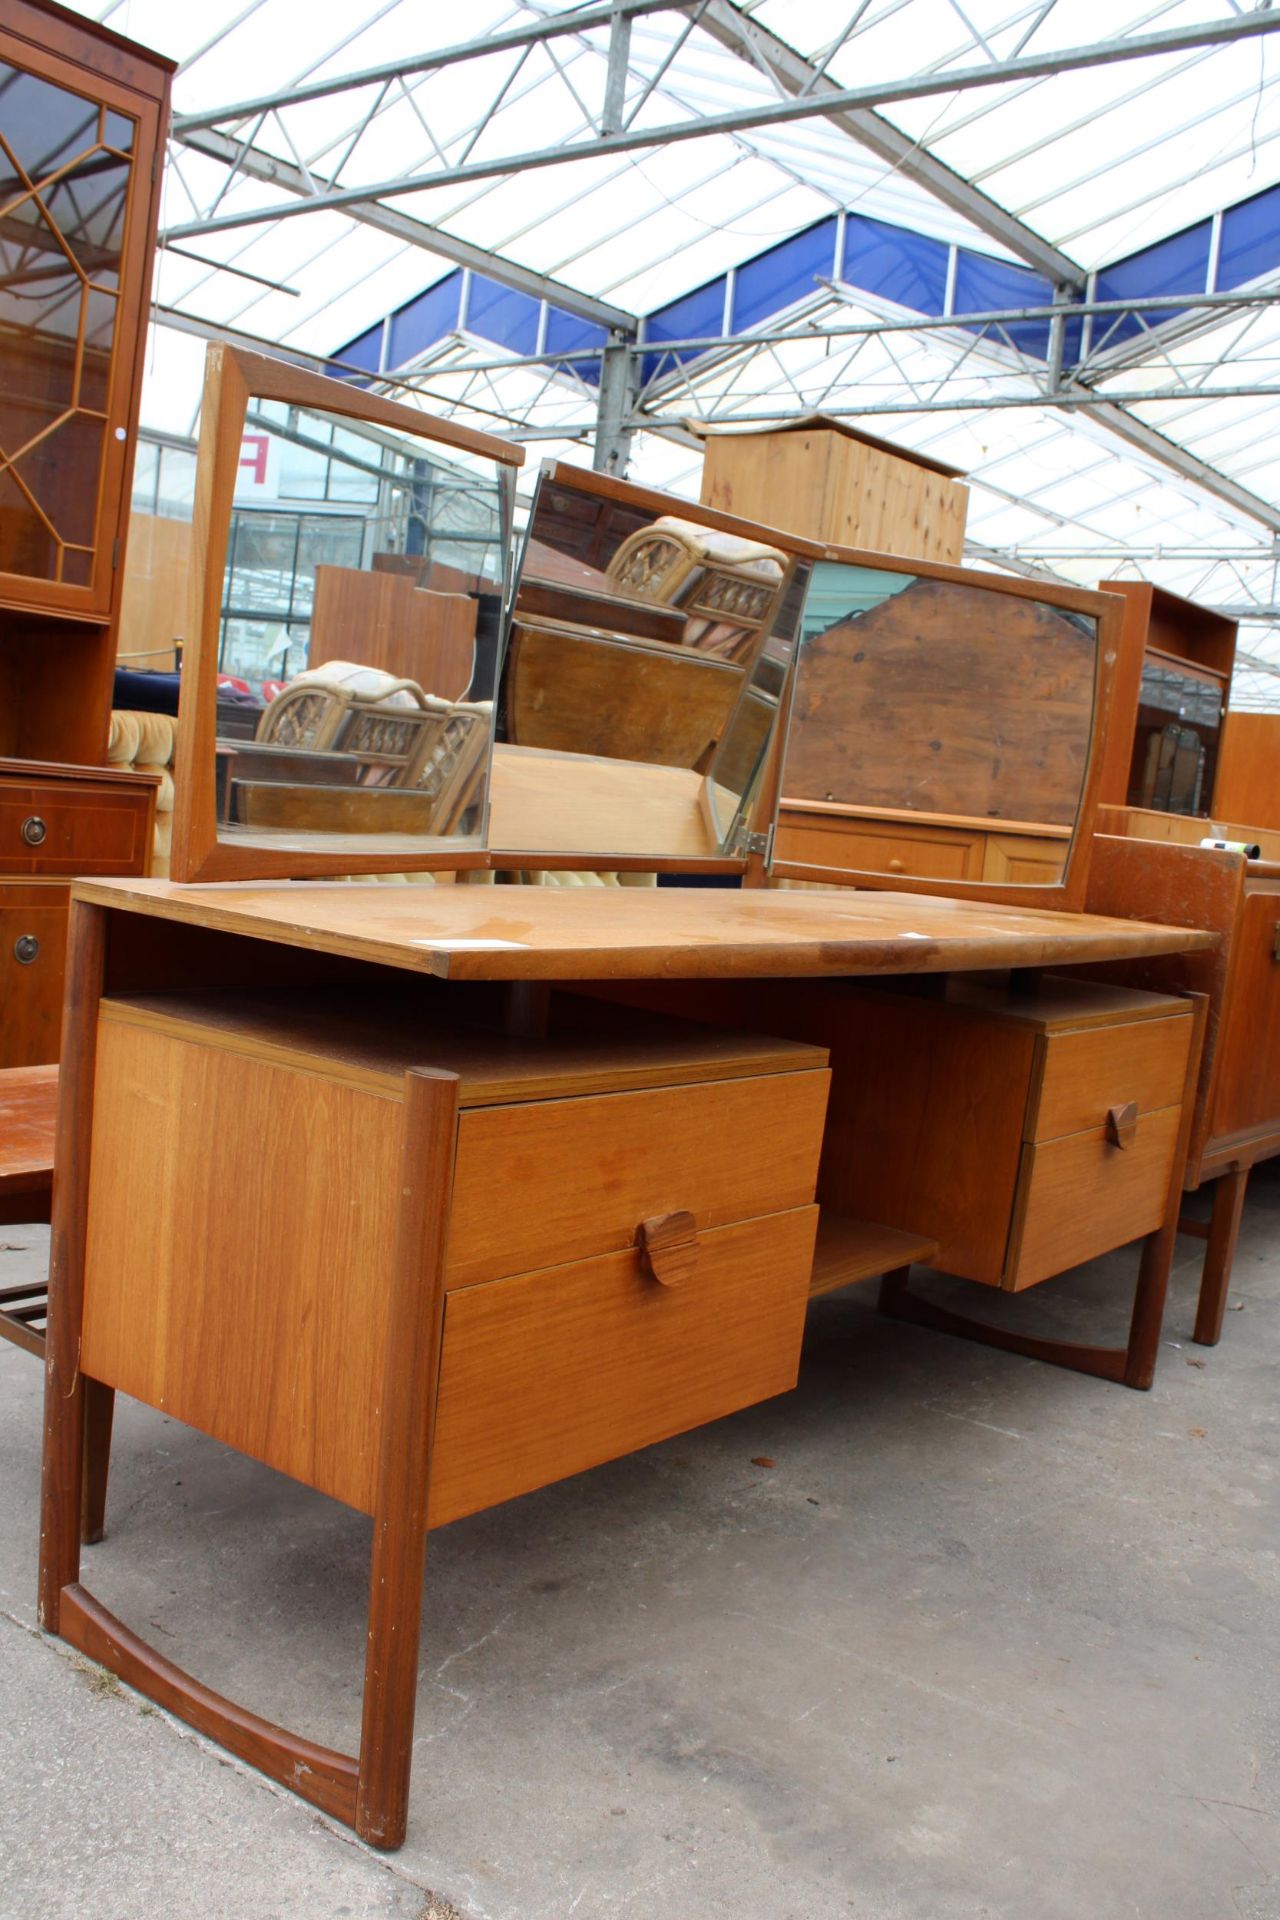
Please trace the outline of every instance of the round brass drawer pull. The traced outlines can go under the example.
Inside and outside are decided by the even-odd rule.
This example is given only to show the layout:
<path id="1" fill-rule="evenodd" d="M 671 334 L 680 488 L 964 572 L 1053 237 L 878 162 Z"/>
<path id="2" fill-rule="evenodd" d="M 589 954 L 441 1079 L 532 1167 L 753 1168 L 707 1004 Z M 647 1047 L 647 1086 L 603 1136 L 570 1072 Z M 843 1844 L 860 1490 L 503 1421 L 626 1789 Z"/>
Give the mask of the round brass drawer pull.
<path id="1" fill-rule="evenodd" d="M 905 863 L 902 859 L 896 858 L 890 858 L 887 864 L 889 872 L 900 873 L 905 871 Z"/>
<path id="2" fill-rule="evenodd" d="M 32 815 L 23 821 L 20 830 L 22 839 L 30 846 L 40 846 L 47 838 L 47 824 L 39 815 Z"/>
<path id="3" fill-rule="evenodd" d="M 16 940 L 13 951 L 16 959 L 20 965 L 30 965 L 38 958 L 40 947 L 39 938 L 30 934 L 24 934 Z"/>

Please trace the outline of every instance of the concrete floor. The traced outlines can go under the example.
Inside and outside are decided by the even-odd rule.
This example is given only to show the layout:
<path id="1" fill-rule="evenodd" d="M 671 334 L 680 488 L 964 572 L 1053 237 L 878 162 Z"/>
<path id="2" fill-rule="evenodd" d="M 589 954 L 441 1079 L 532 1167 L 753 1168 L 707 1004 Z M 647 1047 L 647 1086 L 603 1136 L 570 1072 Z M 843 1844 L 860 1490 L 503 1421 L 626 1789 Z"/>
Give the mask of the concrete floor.
<path id="1" fill-rule="evenodd" d="M 868 1289 L 817 1305 L 797 1393 L 432 1536 L 409 1842 L 396 1857 L 379 1857 L 34 1630 L 41 1370 L 12 1347 L 0 1350 L 0 1915 L 5 1920 L 373 1920 L 857 1920 L 1276 1920 L 1280 1913 L 1278 1370 L 1280 1366 L 1280 1164 L 1254 1177 L 1223 1345 L 1209 1353 L 1188 1344 L 1199 1245 L 1184 1239 L 1155 1390 L 1144 1396 L 873 1317 Z M 151 1411 L 120 1405 L 107 1542 L 87 1555 L 92 1588 L 182 1665 L 290 1725 L 349 1748 L 357 1726 L 367 1526 Z M 996 1308 L 1056 1330 L 1117 1329 L 1134 1257 L 1123 1254 Z M 43 1229 L 0 1230 L 0 1285 L 43 1257 Z"/>

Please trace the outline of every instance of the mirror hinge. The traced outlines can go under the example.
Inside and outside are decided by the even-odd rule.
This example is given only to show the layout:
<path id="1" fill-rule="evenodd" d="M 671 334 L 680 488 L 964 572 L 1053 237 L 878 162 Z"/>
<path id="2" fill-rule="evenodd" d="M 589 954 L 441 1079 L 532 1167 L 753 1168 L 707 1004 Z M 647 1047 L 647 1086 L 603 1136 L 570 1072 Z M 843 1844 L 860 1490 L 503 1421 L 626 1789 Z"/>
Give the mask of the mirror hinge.
<path id="1" fill-rule="evenodd" d="M 739 851 L 748 854 L 759 854 L 768 862 L 772 856 L 773 829 L 771 825 L 765 832 L 746 831 L 742 834 L 739 845 Z"/>

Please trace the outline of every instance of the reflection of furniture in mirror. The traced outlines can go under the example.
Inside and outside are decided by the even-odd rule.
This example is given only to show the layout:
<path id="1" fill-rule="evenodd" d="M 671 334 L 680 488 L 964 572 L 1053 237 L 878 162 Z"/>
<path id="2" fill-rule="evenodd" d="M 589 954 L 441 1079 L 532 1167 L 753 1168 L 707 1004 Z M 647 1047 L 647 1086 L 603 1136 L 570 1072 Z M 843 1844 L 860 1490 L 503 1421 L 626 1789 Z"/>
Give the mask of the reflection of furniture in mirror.
<path id="1" fill-rule="evenodd" d="M 148 670 L 177 670 L 176 646 L 185 634 L 191 539 L 190 520 L 133 512 L 129 518 L 118 640 L 118 657 L 122 665 Z"/>
<path id="2" fill-rule="evenodd" d="M 426 693 L 413 682 L 345 662 L 332 662 L 297 676 L 262 712 L 253 747 L 220 748 L 219 818 L 235 825 L 266 829 L 319 828 L 330 832 L 447 835 L 479 807 L 492 712 L 491 703 L 446 702 Z"/>
<path id="3" fill-rule="evenodd" d="M 709 431 L 705 436 L 701 498 L 705 504 L 831 544 L 957 564 L 962 560 L 968 493 L 957 469 L 906 448 L 896 447 L 841 422 L 818 415 L 755 431 Z"/>
<path id="4" fill-rule="evenodd" d="M 192 611 L 182 682 L 179 786 L 172 867 L 176 879 L 405 871 L 486 865 L 481 835 L 492 724 L 492 684 L 482 684 L 476 600 L 442 596 L 372 562 L 422 542 L 424 566 L 456 551 L 472 557 L 494 600 L 505 591 L 512 475 L 523 454 L 505 442 L 275 361 L 216 346 L 209 349 L 197 468 Z M 251 738 L 222 722 L 217 694 L 219 672 L 249 685 Z M 312 653 L 343 649 L 276 690 L 271 675 L 305 629 Z M 415 664 L 435 685 L 385 663 Z M 305 510 L 315 497 L 334 505 L 324 516 Z M 260 474 L 269 484 L 266 502 L 254 497 Z M 247 426 L 254 458 L 240 457 Z"/>
<path id="5" fill-rule="evenodd" d="M 495 796 L 490 839 L 498 865 L 506 849 L 560 856 L 558 864 L 595 865 L 698 861 L 741 869 L 735 849 L 739 812 L 762 766 L 790 656 L 808 552 L 804 542 L 599 475 L 555 464 L 539 476 L 515 591 L 503 680 L 497 756 L 506 797 Z M 512 810 L 516 794 L 530 811 L 523 833 Z"/>
<path id="6" fill-rule="evenodd" d="M 1090 911 L 1147 918 L 1215 933 L 1219 942 L 1214 950 L 1108 968 L 1119 979 L 1150 989 L 1190 988 L 1207 994 L 1209 1011 L 1184 1180 L 1187 1191 L 1212 1184 L 1213 1201 L 1195 1330 L 1197 1342 L 1215 1344 L 1220 1334 L 1248 1173 L 1253 1164 L 1280 1153 L 1280 834 L 1226 822 L 1106 807 L 1100 809 L 1087 899 Z M 1221 830 L 1220 837 L 1261 845 L 1262 860 L 1199 846 L 1200 836 Z"/>
<path id="7" fill-rule="evenodd" d="M 919 1236 L 854 1233 L 838 1219 L 815 1266 L 813 1199 L 828 1082 L 822 1043 L 762 1038 L 763 1020 L 731 1033 L 568 1010 L 526 988 L 565 980 L 754 989 L 762 977 L 903 973 L 1164 951 L 1181 937 L 1160 929 L 936 899 L 914 901 L 908 930 L 899 904 L 883 895 L 325 886 L 227 888 L 120 882 L 80 885 L 75 913 L 56 1216 L 41 1564 L 41 1623 L 382 1848 L 405 1837 L 426 1530 L 785 1389 L 793 1382 L 807 1295 L 923 1247 Z M 367 1677 L 358 1756 L 320 1747 L 211 1692 L 111 1615 L 80 1578 L 81 1521 L 101 1533 L 111 1395 L 118 1388 L 374 1516 Z M 803 1006 L 803 978 L 774 984 L 784 1007 Z"/>
<path id="8" fill-rule="evenodd" d="M 1253 827 L 1280 831 L 1280 713 L 1264 713 L 1230 710 L 1225 717 L 1215 790 L 1214 812 L 1230 820 L 1250 822 Z"/>
<path id="9" fill-rule="evenodd" d="M 518 609 L 512 624 L 506 684 L 507 734 L 513 745 L 705 771 L 709 767 L 737 702 L 742 672 L 721 660 L 694 658 L 610 631 L 557 621 L 527 619 Z"/>
<path id="10" fill-rule="evenodd" d="M 1236 651 L 1236 623 L 1145 581 L 1105 580 L 1099 590 L 1121 597 L 1124 607 L 1100 794 L 1101 802 L 1206 817 L 1218 807 L 1215 792 L 1222 724 Z"/>
<path id="11" fill-rule="evenodd" d="M 1038 898 L 1048 905 L 1076 905 L 1082 896 L 1088 855 L 1087 830 L 1096 779 L 1095 719 L 1108 678 L 1107 645 L 1099 641 L 1100 624 L 1117 615 L 1100 594 L 877 555 L 831 555 L 812 569 L 775 786 L 781 787 L 773 817 L 772 871 L 782 877 L 981 891 L 989 898 Z"/>
<path id="12" fill-rule="evenodd" d="M 409 680 L 444 700 L 463 698 L 471 683 L 475 648 L 476 604 L 468 595 L 443 595 L 416 586 L 411 578 L 375 568 L 373 572 L 322 564 L 315 567 L 315 587 L 307 661 L 312 669 L 336 659 L 379 669 L 395 678 Z"/>

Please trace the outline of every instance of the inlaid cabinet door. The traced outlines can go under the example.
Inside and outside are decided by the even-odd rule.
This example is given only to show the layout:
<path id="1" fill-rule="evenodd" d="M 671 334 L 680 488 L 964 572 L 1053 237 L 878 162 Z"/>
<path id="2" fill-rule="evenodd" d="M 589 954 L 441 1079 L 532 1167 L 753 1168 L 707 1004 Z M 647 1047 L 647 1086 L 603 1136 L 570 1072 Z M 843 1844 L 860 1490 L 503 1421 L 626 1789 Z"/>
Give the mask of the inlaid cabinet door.
<path id="1" fill-rule="evenodd" d="M 137 359 L 146 308 L 155 192 L 153 174 L 161 110 L 159 100 L 93 71 L 74 56 L 86 34 L 60 24 L 45 46 L 34 44 L 22 31 L 30 9 L 7 6 L 0 40 L 0 331 L 0 602 L 92 614 L 111 609 L 124 501 L 136 426 Z"/>

